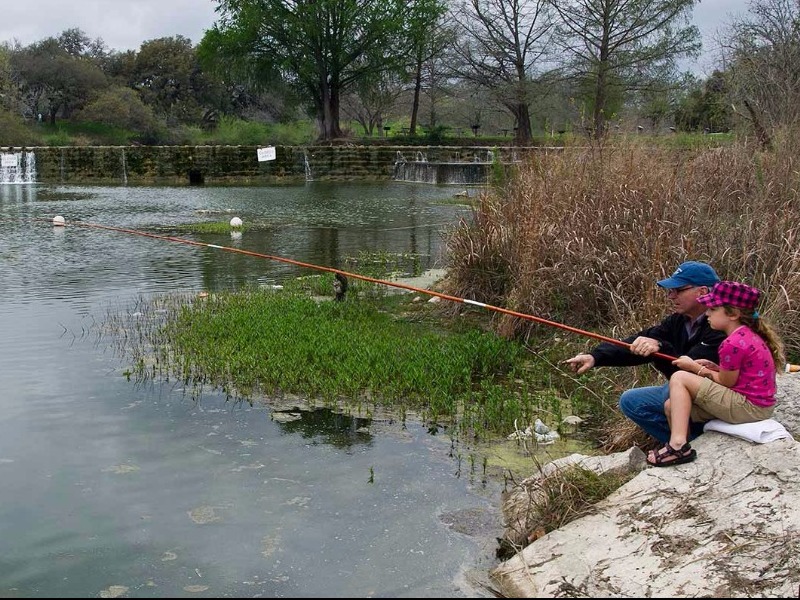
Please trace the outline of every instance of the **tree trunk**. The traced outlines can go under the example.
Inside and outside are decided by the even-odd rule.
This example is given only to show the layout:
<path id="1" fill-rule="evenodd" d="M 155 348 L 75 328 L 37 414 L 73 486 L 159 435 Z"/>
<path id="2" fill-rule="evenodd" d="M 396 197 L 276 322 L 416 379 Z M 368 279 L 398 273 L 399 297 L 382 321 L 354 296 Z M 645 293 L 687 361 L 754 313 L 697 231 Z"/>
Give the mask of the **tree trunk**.
<path id="1" fill-rule="evenodd" d="M 605 109 L 607 94 L 606 68 L 605 64 L 602 60 L 598 67 L 598 71 L 596 83 L 592 121 L 592 133 L 595 139 L 601 139 L 606 134 L 606 118 Z"/>
<path id="2" fill-rule="evenodd" d="M 771 138 L 754 108 L 749 100 L 745 99 L 744 104 L 750 116 L 758 140 L 763 149 L 770 149 L 772 146 L 772 142 Z"/>
<path id="3" fill-rule="evenodd" d="M 416 64 L 415 81 L 415 85 L 413 98 L 411 118 L 409 130 L 409 135 L 414 136 L 416 132 L 420 99 L 422 74 L 422 62 L 419 58 Z"/>
<path id="4" fill-rule="evenodd" d="M 329 141 L 343 137 L 340 127 L 339 98 L 339 92 L 337 87 L 329 84 L 325 80 L 321 87 L 320 102 L 317 107 L 317 114 L 319 133 L 319 141 Z"/>
<path id="5" fill-rule="evenodd" d="M 526 103 L 519 103 L 508 107 L 510 111 L 515 117 L 515 132 L 514 143 L 517 145 L 529 145 L 532 140 L 532 131 L 529 107 Z"/>

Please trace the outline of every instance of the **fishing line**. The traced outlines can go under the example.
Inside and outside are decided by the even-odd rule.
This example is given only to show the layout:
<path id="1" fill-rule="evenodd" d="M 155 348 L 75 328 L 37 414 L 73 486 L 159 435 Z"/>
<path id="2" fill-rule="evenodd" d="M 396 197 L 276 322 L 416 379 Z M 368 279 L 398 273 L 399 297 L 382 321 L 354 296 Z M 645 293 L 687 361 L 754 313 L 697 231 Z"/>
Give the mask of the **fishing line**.
<path id="1" fill-rule="evenodd" d="M 338 269 L 300 261 L 284 257 L 182 238 L 157 234 L 139 230 L 79 221 L 65 222 L 60 226 L 73 226 L 122 233 L 199 247 L 203 247 L 281 262 L 301 267 L 337 274 L 372 283 L 398 288 L 492 311 L 549 326 L 630 349 L 631 344 L 626 342 L 529 314 L 516 311 L 477 301 L 450 295 L 394 281 L 384 280 Z M 677 358 L 655 351 L 650 356 L 672 362 Z M 45 219 L 33 219 L 37 221 L 45 221 Z"/>

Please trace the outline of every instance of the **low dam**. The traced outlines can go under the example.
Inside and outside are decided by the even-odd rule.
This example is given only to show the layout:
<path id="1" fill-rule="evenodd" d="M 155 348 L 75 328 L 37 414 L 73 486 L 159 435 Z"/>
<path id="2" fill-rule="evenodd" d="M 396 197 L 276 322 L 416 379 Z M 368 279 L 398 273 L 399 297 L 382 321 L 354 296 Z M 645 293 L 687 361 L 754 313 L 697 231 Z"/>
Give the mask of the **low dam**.
<path id="1" fill-rule="evenodd" d="M 482 146 L 371 146 L 339 145 L 335 146 L 278 146 L 270 149 L 270 160 L 258 161 L 259 146 L 117 146 L 0 148 L 0 156 L 9 165 L 5 183 L 92 184 L 115 185 L 261 185 L 305 180 L 342 181 L 364 180 L 368 181 L 397 180 L 438 184 L 479 185 L 487 182 L 494 165 L 517 163 L 533 153 L 545 150 L 537 147 L 507 147 L 488 149 Z M 35 164 L 32 180 L 30 168 L 22 177 L 23 168 Z"/>

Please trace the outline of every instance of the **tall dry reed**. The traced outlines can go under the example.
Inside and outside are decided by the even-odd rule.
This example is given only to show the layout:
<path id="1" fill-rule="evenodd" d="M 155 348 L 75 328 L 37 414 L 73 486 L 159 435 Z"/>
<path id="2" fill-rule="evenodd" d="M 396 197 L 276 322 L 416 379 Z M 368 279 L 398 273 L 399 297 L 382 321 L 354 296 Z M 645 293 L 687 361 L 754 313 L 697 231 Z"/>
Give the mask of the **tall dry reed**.
<path id="1" fill-rule="evenodd" d="M 521 166 L 503 187 L 484 194 L 475 209 L 472 221 L 464 221 L 448 237 L 451 294 L 497 304 L 553 320 L 615 336 L 625 335 L 661 319 L 668 308 L 664 293 L 654 284 L 686 259 L 711 262 L 722 278 L 746 281 L 765 291 L 764 313 L 776 325 L 784 339 L 790 359 L 800 357 L 800 207 L 799 136 L 789 131 L 776 137 L 774 149 L 765 153 L 745 140 L 728 147 L 690 151 L 651 147 L 630 140 L 599 147 L 571 148 L 543 153 Z M 506 335 L 528 334 L 534 326 L 528 321 L 502 317 L 496 327 Z"/>

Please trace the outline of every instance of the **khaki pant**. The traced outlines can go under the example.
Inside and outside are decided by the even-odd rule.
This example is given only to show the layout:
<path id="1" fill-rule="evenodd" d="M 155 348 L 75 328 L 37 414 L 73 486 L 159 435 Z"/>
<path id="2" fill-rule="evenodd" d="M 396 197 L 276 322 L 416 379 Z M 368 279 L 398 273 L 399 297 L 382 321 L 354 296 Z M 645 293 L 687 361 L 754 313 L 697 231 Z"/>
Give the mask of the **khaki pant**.
<path id="1" fill-rule="evenodd" d="M 716 418 L 732 424 L 750 423 L 771 418 L 775 405 L 766 407 L 758 406 L 750 402 L 742 395 L 709 379 L 705 379 L 702 383 L 691 409 L 691 420 L 697 422 L 704 422 Z"/>

